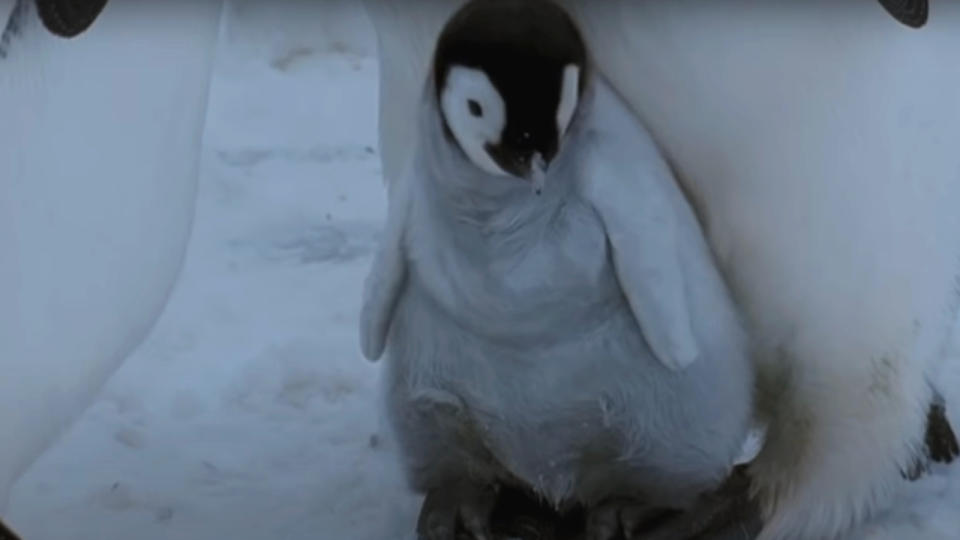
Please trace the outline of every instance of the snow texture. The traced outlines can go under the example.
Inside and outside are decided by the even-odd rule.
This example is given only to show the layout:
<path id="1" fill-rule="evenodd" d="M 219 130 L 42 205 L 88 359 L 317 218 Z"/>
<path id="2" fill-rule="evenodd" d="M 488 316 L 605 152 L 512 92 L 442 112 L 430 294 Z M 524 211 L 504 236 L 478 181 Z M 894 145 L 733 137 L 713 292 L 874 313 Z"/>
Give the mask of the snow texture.
<path id="1" fill-rule="evenodd" d="M 376 146 L 377 96 L 376 40 L 358 2 L 244 1 L 230 4 L 212 88 L 196 220 L 183 274 L 160 321 L 83 417 L 19 482 L 11 498 L 9 521 L 28 540 L 160 540 L 256 539 L 409 540 L 419 501 L 406 492 L 378 416 L 378 367 L 362 360 L 358 347 L 357 324 L 361 287 L 384 216 L 385 198 Z M 960 529 L 960 466 L 953 466 L 909 486 L 897 508 L 866 527 L 850 540 L 955 539 Z M 960 419 L 960 371 L 949 365 L 939 382 L 949 399 L 954 420 Z M 960 358 L 960 342 L 951 354 Z"/>

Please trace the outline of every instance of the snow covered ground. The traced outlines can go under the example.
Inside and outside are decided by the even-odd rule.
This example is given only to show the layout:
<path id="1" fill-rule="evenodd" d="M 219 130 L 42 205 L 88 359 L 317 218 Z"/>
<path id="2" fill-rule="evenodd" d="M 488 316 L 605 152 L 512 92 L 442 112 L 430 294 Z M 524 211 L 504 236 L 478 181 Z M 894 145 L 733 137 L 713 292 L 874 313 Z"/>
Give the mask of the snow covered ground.
<path id="1" fill-rule="evenodd" d="M 10 521 L 28 540 L 281 540 L 407 540 L 419 502 L 405 492 L 379 424 L 376 399 L 377 369 L 359 355 L 356 328 L 360 289 L 383 218 L 385 202 L 376 147 L 377 70 L 374 37 L 358 3 L 346 0 L 315 2 L 244 0 L 231 4 L 213 86 L 196 221 L 186 265 L 171 302 L 149 338 L 111 380 L 98 401 L 69 432 L 20 482 L 11 500 Z M 915 483 L 896 510 L 856 536 L 872 540 L 960 538 L 960 466 Z M 960 400 L 960 376 L 951 372 L 943 376 L 954 405 Z"/>

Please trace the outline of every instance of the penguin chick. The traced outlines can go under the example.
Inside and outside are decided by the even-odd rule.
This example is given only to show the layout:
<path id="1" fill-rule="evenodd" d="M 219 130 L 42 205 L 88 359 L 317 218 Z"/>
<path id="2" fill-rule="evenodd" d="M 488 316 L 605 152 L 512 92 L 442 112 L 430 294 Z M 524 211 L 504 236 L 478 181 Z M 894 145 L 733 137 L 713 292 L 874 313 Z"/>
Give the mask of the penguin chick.
<path id="1" fill-rule="evenodd" d="M 592 69 L 601 73 L 650 130 L 698 212 L 720 268 L 749 327 L 758 366 L 758 413 L 767 421 L 766 437 L 748 470 L 754 499 L 763 511 L 763 540 L 833 540 L 845 537 L 902 499 L 903 473 L 924 456 L 925 428 L 946 423 L 929 421 L 931 391 L 927 381 L 945 357 L 943 348 L 956 324 L 960 245 L 946 231 L 957 231 L 960 195 L 955 152 L 948 142 L 960 138 L 960 75 L 949 53 L 960 46 L 960 34 L 941 30 L 960 23 L 960 11 L 944 8 L 930 13 L 931 26 L 916 31 L 897 24 L 877 2 L 799 3 L 788 11 L 778 2 L 644 2 L 621 0 L 591 3 L 561 0 L 577 21 L 591 51 Z M 381 152 L 386 180 L 395 187 L 416 141 L 407 127 L 415 122 L 420 81 L 410 75 L 426 70 L 433 40 L 454 7 L 443 2 L 366 0 L 381 43 Z M 901 22 L 922 24 L 927 2 L 892 0 L 883 2 Z"/>
<path id="2" fill-rule="evenodd" d="M 545 0 L 480 0 L 468 3 L 449 20 L 439 38 L 420 109 L 417 151 L 407 176 L 392 187 L 385 235 L 365 285 L 361 319 L 362 351 L 369 360 L 388 354 L 385 382 L 387 414 L 399 442 L 404 465 L 413 489 L 429 495 L 418 528 L 422 538 L 452 540 L 460 528 L 477 539 L 490 538 L 489 517 L 499 486 L 522 486 L 561 508 L 584 503 L 589 509 L 588 539 L 604 540 L 631 535 L 635 520 L 649 506 L 683 509 L 725 479 L 739 453 L 751 420 L 753 376 L 746 335 L 694 215 L 650 135 L 602 77 L 592 73 L 581 34 L 564 10 Z"/>

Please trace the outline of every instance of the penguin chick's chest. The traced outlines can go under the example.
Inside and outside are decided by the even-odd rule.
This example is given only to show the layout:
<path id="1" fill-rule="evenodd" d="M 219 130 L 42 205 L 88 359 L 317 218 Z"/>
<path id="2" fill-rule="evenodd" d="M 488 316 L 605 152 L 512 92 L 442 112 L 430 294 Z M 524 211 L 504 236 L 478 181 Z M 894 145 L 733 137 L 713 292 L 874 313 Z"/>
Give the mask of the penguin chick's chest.
<path id="1" fill-rule="evenodd" d="M 511 476 L 522 478 L 558 500 L 567 497 L 574 481 L 583 473 L 583 457 L 597 453 L 619 453 L 624 432 L 632 432 L 628 414 L 616 421 L 620 411 L 648 406 L 646 392 L 624 391 L 649 387 L 657 369 L 615 277 L 605 233 L 591 206 L 570 197 L 545 214 L 499 237 L 459 236 L 467 225 L 443 227 L 425 225 L 435 237 L 411 249 L 410 278 L 398 306 L 390 341 L 390 384 L 393 400 L 452 419 L 434 425 L 460 426 L 472 447 L 489 449 Z M 470 418 L 470 428 L 453 418 Z M 442 439 L 453 435 L 436 433 Z"/>
<path id="2" fill-rule="evenodd" d="M 410 246 L 411 293 L 426 295 L 425 301 L 433 303 L 439 317 L 455 321 L 459 331 L 476 339 L 489 341 L 491 345 L 518 346 L 534 344 L 539 348 L 574 339 L 593 331 L 615 313 L 629 309 L 616 280 L 603 227 L 592 208 L 574 195 L 545 200 L 530 194 L 528 199 L 519 201 L 511 216 L 498 216 L 512 225 L 500 227 L 492 232 L 472 222 L 459 222 L 446 227 L 426 222 L 414 237 L 429 238 L 428 242 Z"/>

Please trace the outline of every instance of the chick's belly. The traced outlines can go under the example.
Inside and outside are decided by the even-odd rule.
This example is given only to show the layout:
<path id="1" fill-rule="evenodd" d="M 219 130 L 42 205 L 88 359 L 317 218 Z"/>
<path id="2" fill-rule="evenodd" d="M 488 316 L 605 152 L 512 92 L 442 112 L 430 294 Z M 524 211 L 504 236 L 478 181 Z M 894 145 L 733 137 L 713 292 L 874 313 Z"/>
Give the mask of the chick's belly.
<path id="1" fill-rule="evenodd" d="M 509 474 L 559 503 L 574 496 L 584 466 L 614 461 L 632 450 L 631 438 L 644 432 L 633 412 L 640 408 L 651 409 L 658 393 L 660 366 L 653 360 L 628 309 L 613 311 L 605 321 L 594 321 L 588 332 L 570 332 L 565 338 L 544 346 L 506 346 L 478 336 L 437 312 L 417 294 L 408 294 L 400 303 L 392 337 L 394 391 L 405 394 L 407 402 L 423 410 L 423 400 L 436 400 L 435 414 L 459 417 L 459 422 L 430 422 L 435 426 L 467 425 L 470 435 L 464 439 L 462 430 L 457 440 L 478 440 Z M 436 433 L 437 440 L 452 440 L 454 434 Z"/>

